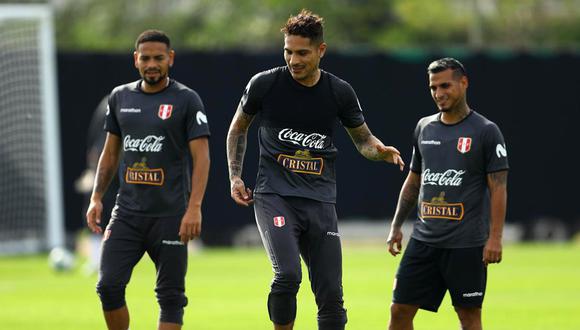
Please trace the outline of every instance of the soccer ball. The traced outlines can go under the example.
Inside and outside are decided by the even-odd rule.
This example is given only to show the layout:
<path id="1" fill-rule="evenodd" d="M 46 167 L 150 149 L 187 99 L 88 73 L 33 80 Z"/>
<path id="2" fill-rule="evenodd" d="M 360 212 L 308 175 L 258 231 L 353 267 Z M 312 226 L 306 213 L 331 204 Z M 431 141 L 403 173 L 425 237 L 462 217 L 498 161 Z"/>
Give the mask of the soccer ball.
<path id="1" fill-rule="evenodd" d="M 73 254 L 65 248 L 59 247 L 54 247 L 50 252 L 48 258 L 49 266 L 54 270 L 58 272 L 63 272 L 70 271 L 74 266 L 75 262 L 75 258 Z"/>

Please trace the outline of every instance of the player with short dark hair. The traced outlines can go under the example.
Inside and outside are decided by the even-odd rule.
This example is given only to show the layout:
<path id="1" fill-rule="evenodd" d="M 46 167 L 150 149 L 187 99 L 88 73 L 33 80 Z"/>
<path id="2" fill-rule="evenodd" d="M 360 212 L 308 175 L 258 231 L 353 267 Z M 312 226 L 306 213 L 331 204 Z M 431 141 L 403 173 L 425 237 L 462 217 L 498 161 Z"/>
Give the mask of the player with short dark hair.
<path id="1" fill-rule="evenodd" d="M 134 267 L 146 251 L 154 263 L 157 271 L 156 294 L 160 309 L 158 330 L 181 329 L 183 321 L 183 310 L 187 303 L 185 292 L 185 278 L 187 267 L 187 242 L 200 235 L 202 219 L 201 206 L 207 182 L 210 161 L 208 143 L 209 129 L 204 107 L 200 98 L 195 91 L 169 77 L 169 69 L 173 64 L 175 53 L 170 47 L 169 37 L 163 31 L 147 30 L 138 37 L 134 54 L 134 63 L 141 76 L 140 80 L 116 87 L 109 96 L 105 127 L 107 134 L 105 145 L 100 157 L 95 182 L 87 215 L 88 226 L 94 232 L 101 233 L 102 198 L 115 172 L 119 170 L 120 186 L 110 222 L 104 232 L 102 254 L 97 291 L 101 300 L 108 329 L 125 330 L 129 328 L 129 315 L 125 300 L 125 289 Z"/>
<path id="2" fill-rule="evenodd" d="M 476 330 L 481 328 L 481 310 L 486 288 L 488 263 L 500 263 L 502 256 L 502 232 L 506 213 L 508 160 L 505 142 L 498 126 L 470 108 L 465 100 L 468 83 L 465 69 L 459 61 L 451 58 L 444 58 L 433 62 L 428 66 L 429 88 L 440 113 L 420 119 L 414 133 L 413 154 L 409 173 L 402 187 L 388 238 L 389 252 L 394 256 L 400 253 L 403 236 L 401 226 L 414 207 L 418 207 L 418 218 L 396 275 L 389 330 L 413 329 L 413 318 L 419 308 L 436 312 L 445 294 L 448 290 L 463 329 Z"/>
<path id="3" fill-rule="evenodd" d="M 268 299 L 268 312 L 275 329 L 292 329 L 296 314 L 296 296 L 302 278 L 300 255 L 308 268 L 311 285 L 318 307 L 318 329 L 344 329 L 347 318 L 343 305 L 341 245 L 337 226 L 335 170 L 334 166 L 337 150 L 333 143 L 335 127 L 338 121 L 345 127 L 360 153 L 368 159 L 393 163 L 403 167 L 403 162 L 396 148 L 386 146 L 372 134 L 366 124 L 355 92 L 347 82 L 318 67 L 327 47 L 323 39 L 323 18 L 304 9 L 300 14 L 291 17 L 283 28 L 285 66 L 257 73 L 247 85 L 230 126 L 227 139 L 227 150 L 232 199 L 240 205 L 248 206 L 255 202 L 254 207 L 257 225 L 275 273 Z M 249 126 L 257 114 L 260 114 L 259 135 L 260 160 L 255 192 L 245 186 L 241 176 Z"/>

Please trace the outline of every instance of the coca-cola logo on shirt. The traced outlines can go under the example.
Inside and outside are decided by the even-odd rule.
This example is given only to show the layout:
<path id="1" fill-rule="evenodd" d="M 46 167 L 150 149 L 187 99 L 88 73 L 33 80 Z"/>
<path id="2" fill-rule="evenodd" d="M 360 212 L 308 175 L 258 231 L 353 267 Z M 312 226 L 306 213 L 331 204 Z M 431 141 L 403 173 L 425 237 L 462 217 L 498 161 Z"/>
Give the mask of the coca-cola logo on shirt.
<path id="1" fill-rule="evenodd" d="M 141 139 L 137 138 L 132 138 L 128 134 L 124 139 L 124 151 L 143 152 L 161 152 L 163 145 L 162 141 L 165 139 L 165 136 L 160 136 L 150 135 L 145 137 Z"/>
<path id="2" fill-rule="evenodd" d="M 285 128 L 280 131 L 278 135 L 279 140 L 289 142 L 293 144 L 308 148 L 319 149 L 324 149 L 325 140 L 327 136 L 322 134 L 316 133 L 307 133 L 297 132 L 289 128 Z"/>
<path id="3" fill-rule="evenodd" d="M 449 169 L 442 173 L 438 172 L 434 172 L 432 173 L 430 169 L 425 169 L 422 175 L 422 184 L 425 185 L 450 186 L 460 186 L 462 183 L 462 175 L 467 171 L 461 170 Z"/>

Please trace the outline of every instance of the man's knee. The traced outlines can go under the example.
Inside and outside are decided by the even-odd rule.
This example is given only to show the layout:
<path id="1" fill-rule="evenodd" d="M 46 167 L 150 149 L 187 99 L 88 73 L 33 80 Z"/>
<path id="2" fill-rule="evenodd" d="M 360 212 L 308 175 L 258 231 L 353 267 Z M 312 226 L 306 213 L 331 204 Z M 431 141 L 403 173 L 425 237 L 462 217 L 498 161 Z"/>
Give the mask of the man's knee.
<path id="1" fill-rule="evenodd" d="M 104 311 L 109 311 L 117 309 L 122 307 L 126 305 L 125 298 L 125 286 L 121 285 L 110 285 L 102 283 L 99 283 L 96 289 L 98 294 L 101 301 L 102 307 Z"/>
<path id="2" fill-rule="evenodd" d="M 278 294 L 292 294 L 296 295 L 299 289 L 301 281 L 301 272 L 298 268 L 298 270 L 288 270 L 277 272 L 274 277 L 271 287 L 271 292 Z"/>
<path id="3" fill-rule="evenodd" d="M 188 302 L 187 298 L 182 290 L 157 290 L 157 297 L 158 303 L 160 307 L 160 322 L 183 324 L 184 307 L 186 306 Z"/>
<path id="4" fill-rule="evenodd" d="M 413 319 L 418 309 L 418 306 L 404 304 L 392 303 L 390 307 L 391 315 L 391 321 L 408 321 Z"/>
<path id="5" fill-rule="evenodd" d="M 460 321 L 462 329 L 467 330 L 477 330 L 481 329 L 481 308 L 475 307 L 468 307 L 470 308 L 462 307 L 454 307 Z"/>

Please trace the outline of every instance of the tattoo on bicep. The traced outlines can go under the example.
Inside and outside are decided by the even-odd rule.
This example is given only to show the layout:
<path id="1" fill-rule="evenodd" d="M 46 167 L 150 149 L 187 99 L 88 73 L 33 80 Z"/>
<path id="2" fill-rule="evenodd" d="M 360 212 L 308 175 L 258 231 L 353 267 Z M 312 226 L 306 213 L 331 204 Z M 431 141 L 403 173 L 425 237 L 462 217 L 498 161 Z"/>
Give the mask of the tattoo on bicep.
<path id="1" fill-rule="evenodd" d="M 507 171 L 498 171 L 500 172 L 496 172 L 488 174 L 489 181 L 491 190 L 492 189 L 499 188 L 499 187 L 506 186 L 507 184 Z"/>

